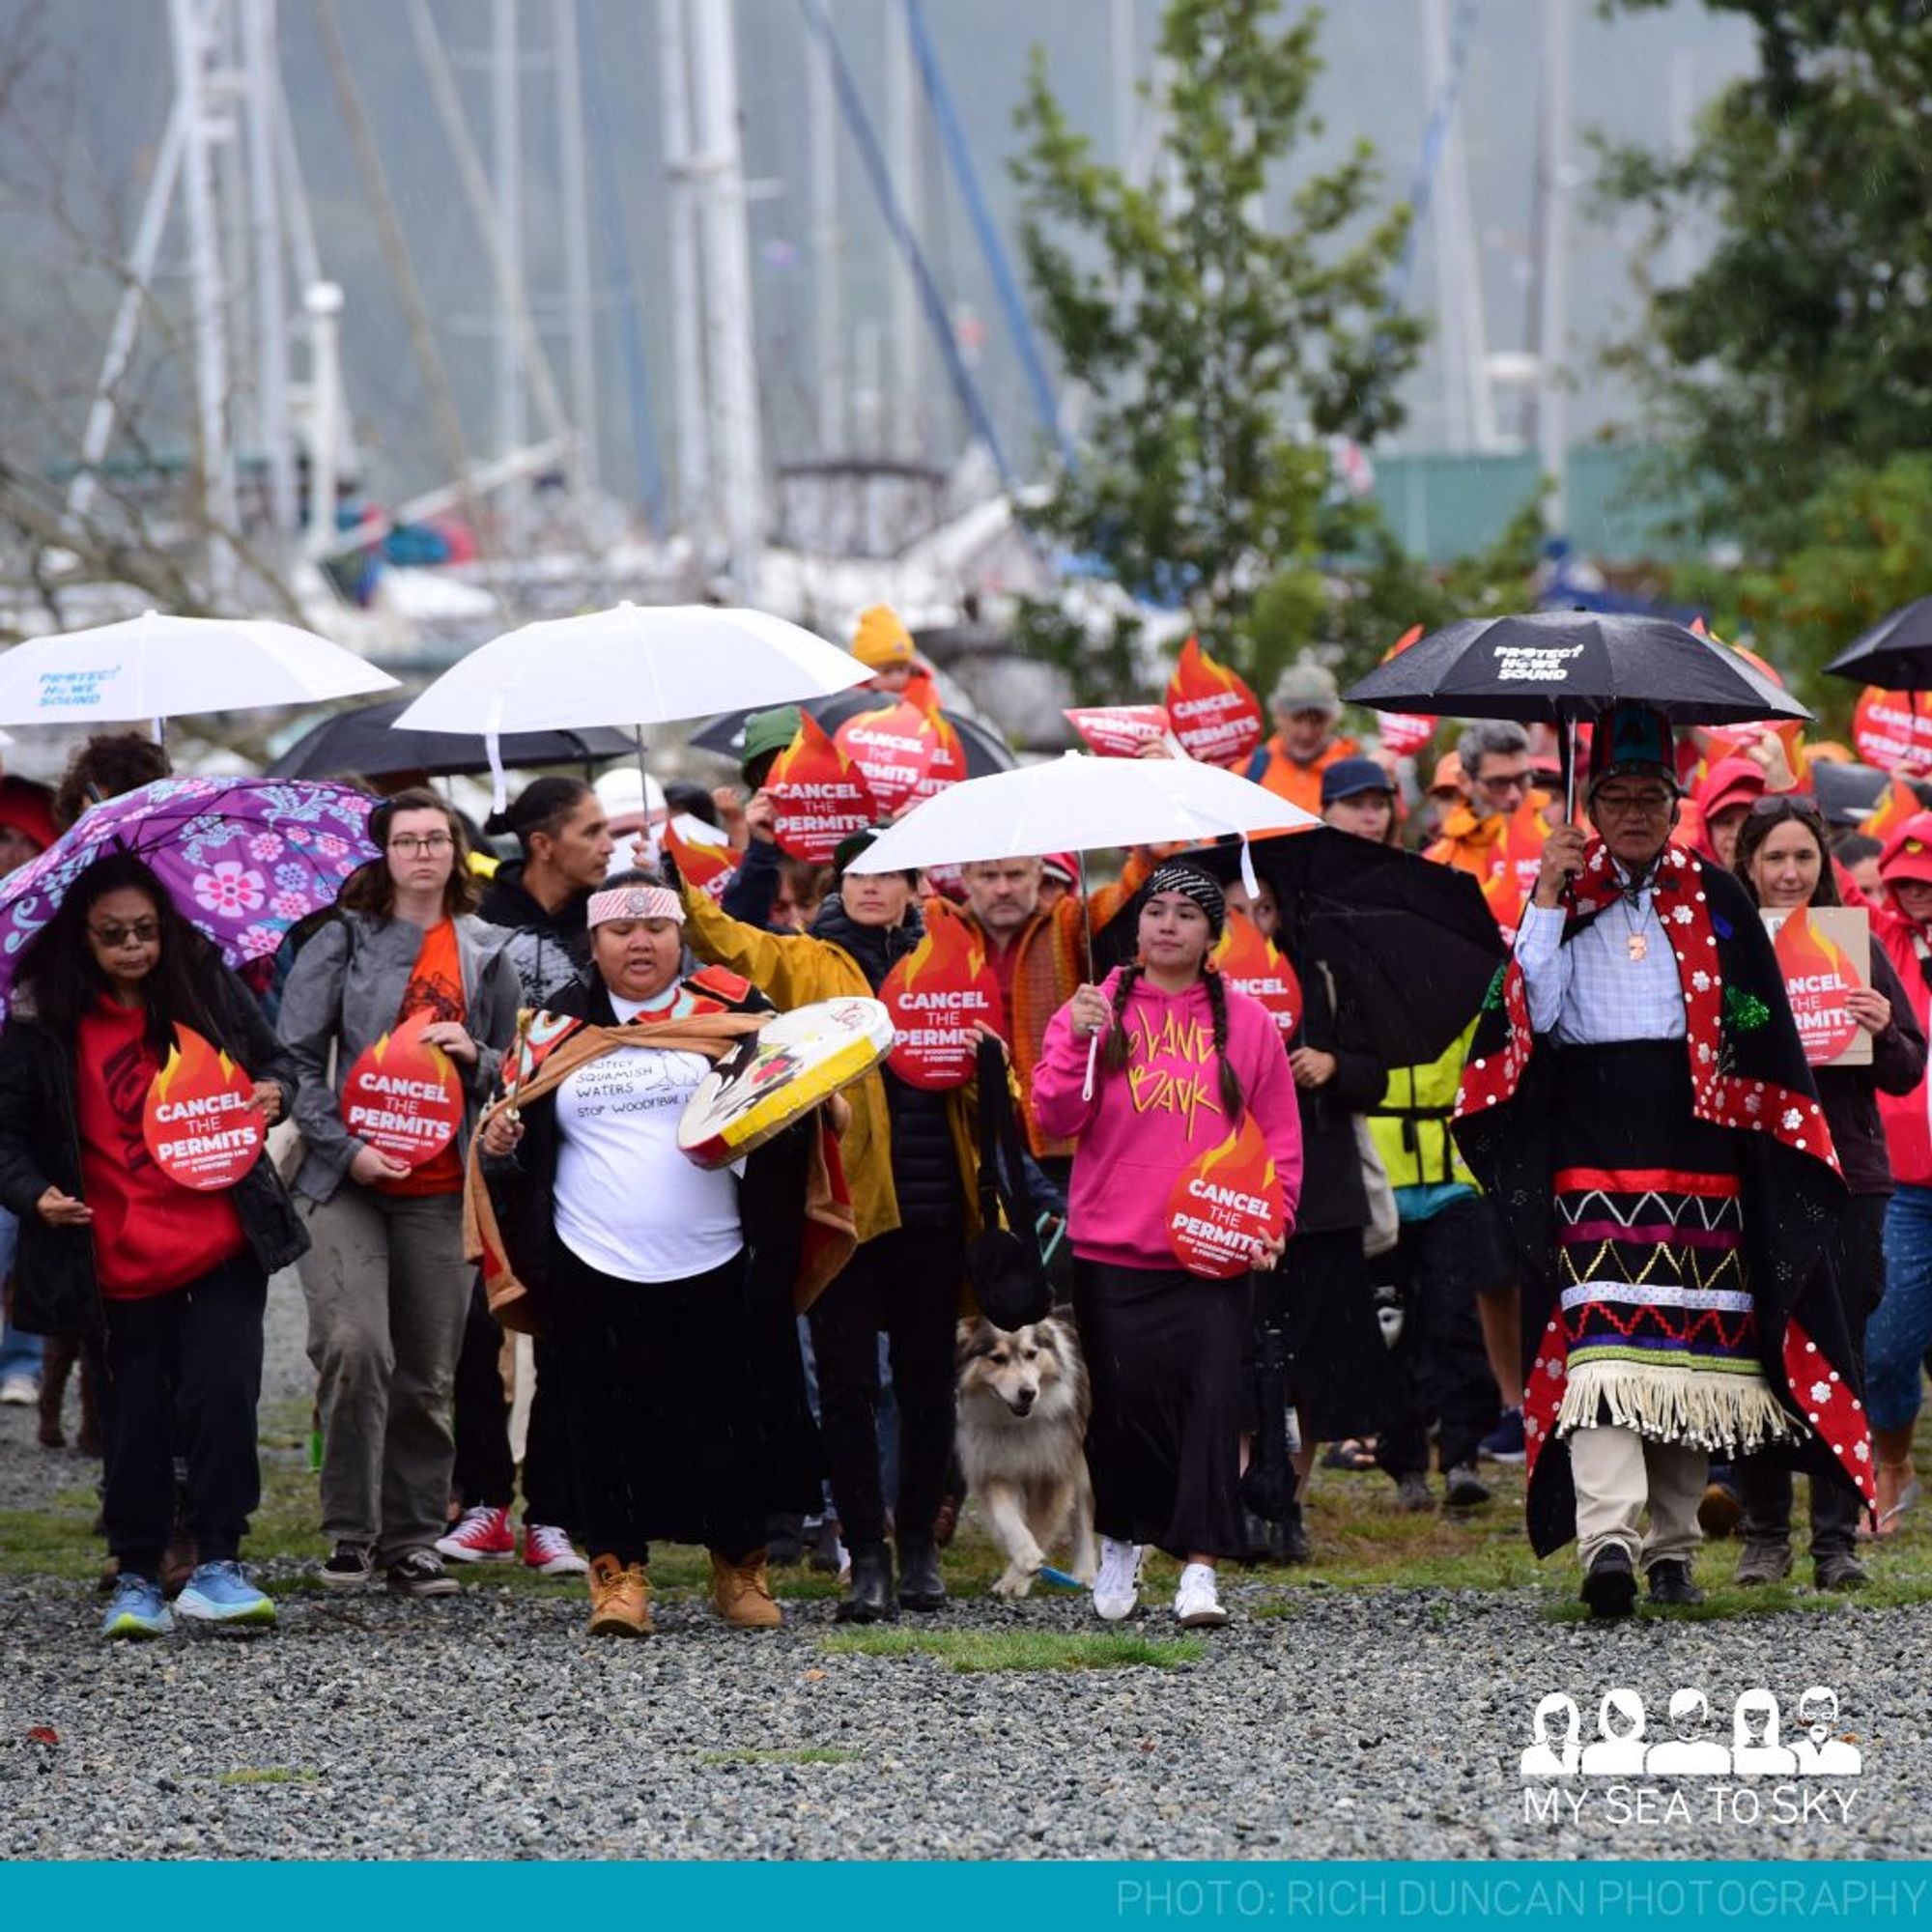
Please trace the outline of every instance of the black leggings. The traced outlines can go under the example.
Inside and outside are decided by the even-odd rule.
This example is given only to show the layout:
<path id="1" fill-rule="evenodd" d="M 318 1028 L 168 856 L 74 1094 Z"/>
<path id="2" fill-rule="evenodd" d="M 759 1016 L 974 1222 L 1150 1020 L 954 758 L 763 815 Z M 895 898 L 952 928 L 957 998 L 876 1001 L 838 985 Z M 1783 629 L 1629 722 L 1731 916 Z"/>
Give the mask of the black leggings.
<path id="1" fill-rule="evenodd" d="M 455 1379 L 455 1459 L 451 1483 L 466 1507 L 508 1507 L 514 1499 L 517 1472 L 510 1449 L 508 1416 L 498 1366 L 504 1332 L 490 1313 L 480 1274 L 473 1285 Z M 578 1531 L 577 1513 L 572 1492 L 570 1447 L 561 1400 L 554 1385 L 560 1377 L 552 1343 L 544 1337 L 535 1343 L 536 1391 L 531 1402 L 523 1475 L 526 1521 Z"/>
<path id="2" fill-rule="evenodd" d="M 892 1380 L 899 1416 L 899 1476 L 895 1518 L 901 1542 L 929 1540 L 946 1483 L 954 1435 L 954 1345 L 964 1253 L 964 1226 L 955 1223 L 895 1230 L 864 1243 L 812 1307 L 810 1319 L 817 1367 L 821 1434 L 843 1541 L 849 1546 L 879 1543 L 886 1535 L 876 1418 L 879 1405 L 878 1334 L 889 1339 Z"/>
<path id="3" fill-rule="evenodd" d="M 179 1289 L 137 1300 L 104 1298 L 104 1519 L 109 1548 L 123 1573 L 156 1580 L 175 1521 L 177 1455 L 186 1463 L 187 1527 L 201 1563 L 235 1559 L 260 1496 L 257 1418 L 262 1365 L 266 1275 L 246 1252 Z"/>

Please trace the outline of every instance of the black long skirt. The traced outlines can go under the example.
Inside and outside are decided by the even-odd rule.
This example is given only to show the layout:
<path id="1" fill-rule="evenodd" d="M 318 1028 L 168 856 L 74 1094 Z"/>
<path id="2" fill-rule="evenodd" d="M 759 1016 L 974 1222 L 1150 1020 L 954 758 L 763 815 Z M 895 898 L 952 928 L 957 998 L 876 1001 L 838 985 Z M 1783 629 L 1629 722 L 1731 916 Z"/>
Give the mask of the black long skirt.
<path id="1" fill-rule="evenodd" d="M 595 1270 L 558 1239 L 554 1250 L 548 1303 L 580 1497 L 582 1535 L 592 1556 L 611 1553 L 627 1563 L 646 1561 L 651 1540 L 703 1545 L 734 1560 L 763 1546 L 766 1515 L 816 1506 L 819 1458 L 805 1401 L 794 1325 L 789 1311 L 753 1305 L 744 1251 L 706 1274 L 669 1283 L 632 1283 Z"/>
<path id="2" fill-rule="evenodd" d="M 1176 1270 L 1138 1270 L 1081 1259 L 1074 1269 L 1074 1307 L 1094 1398 L 1086 1449 L 1094 1491 L 1096 1526 L 1102 1536 L 1156 1547 L 1179 1558 L 1196 1552 L 1238 1560 L 1248 1549 L 1239 1493 L 1241 1354 L 1249 1321 L 1250 1277 L 1219 1283 Z"/>
<path id="3" fill-rule="evenodd" d="M 1258 1318 L 1282 1327 L 1291 1360 L 1291 1391 L 1304 1441 L 1312 1443 L 1379 1434 L 1393 1419 L 1400 1385 L 1376 1314 L 1374 1285 L 1359 1228 L 1294 1236 L 1274 1274 L 1258 1276 Z"/>

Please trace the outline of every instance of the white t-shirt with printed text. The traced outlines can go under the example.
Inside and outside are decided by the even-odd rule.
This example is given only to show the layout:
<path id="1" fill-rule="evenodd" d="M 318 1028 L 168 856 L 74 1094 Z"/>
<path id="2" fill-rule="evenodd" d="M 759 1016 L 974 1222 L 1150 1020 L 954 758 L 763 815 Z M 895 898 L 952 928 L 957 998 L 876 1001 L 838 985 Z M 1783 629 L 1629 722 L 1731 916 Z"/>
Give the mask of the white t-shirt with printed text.
<path id="1" fill-rule="evenodd" d="M 686 1280 L 723 1265 L 743 1246 L 736 1171 L 696 1168 L 677 1148 L 677 1128 L 684 1107 L 711 1065 L 702 1055 L 641 1046 L 612 1050 L 570 1073 L 557 1091 L 558 1155 L 554 1192 L 555 1222 L 562 1240 L 578 1258 L 606 1275 L 641 1284 Z M 619 1022 L 669 1009 L 675 990 L 648 1006 L 610 995 Z"/>

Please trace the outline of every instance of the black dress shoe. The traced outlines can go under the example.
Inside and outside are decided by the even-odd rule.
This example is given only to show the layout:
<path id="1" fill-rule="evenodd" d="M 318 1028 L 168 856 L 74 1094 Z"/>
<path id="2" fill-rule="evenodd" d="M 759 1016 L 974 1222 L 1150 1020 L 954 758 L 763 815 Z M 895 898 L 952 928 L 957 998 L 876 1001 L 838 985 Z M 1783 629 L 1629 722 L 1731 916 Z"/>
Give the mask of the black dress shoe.
<path id="1" fill-rule="evenodd" d="M 1648 1572 L 1650 1600 L 1653 1605 L 1663 1606 L 1689 1606 L 1705 1603 L 1705 1593 L 1691 1581 L 1690 1562 L 1682 1559 L 1662 1559 L 1653 1564 Z"/>
<path id="2" fill-rule="evenodd" d="M 1582 1582 L 1581 1597 L 1595 1618 L 1624 1617 L 1632 1614 L 1636 1595 L 1636 1579 L 1631 1558 L 1621 1547 L 1613 1545 L 1601 1548 L 1592 1561 Z"/>
<path id="3" fill-rule="evenodd" d="M 899 1573 L 897 1599 L 903 1608 L 920 1612 L 937 1611 L 946 1605 L 948 1598 L 941 1569 L 937 1544 L 929 1539 L 915 1540 L 909 1537 L 900 1539 L 898 1548 Z"/>
<path id="4" fill-rule="evenodd" d="M 851 1547 L 851 1577 L 847 1596 L 838 1605 L 835 1621 L 867 1623 L 895 1618 L 897 1609 L 892 1595 L 892 1568 L 889 1548 L 883 1542 Z"/>

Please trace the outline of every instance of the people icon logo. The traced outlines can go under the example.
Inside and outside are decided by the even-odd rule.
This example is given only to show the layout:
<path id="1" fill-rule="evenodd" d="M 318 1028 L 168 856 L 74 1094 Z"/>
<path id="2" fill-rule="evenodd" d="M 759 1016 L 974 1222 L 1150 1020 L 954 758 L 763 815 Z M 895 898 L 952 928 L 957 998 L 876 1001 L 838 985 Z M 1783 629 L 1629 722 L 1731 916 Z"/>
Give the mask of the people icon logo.
<path id="1" fill-rule="evenodd" d="M 1668 1736 L 1648 1736 L 1642 1694 L 1626 1687 L 1607 1690 L 1598 1707 L 1596 1739 L 1584 1743 L 1579 1706 L 1566 1691 L 1548 1692 L 1533 1708 L 1530 1744 L 1520 1750 L 1520 1771 L 1524 1781 L 1574 1778 L 1607 1780 L 1573 1791 L 1525 1784 L 1524 1819 L 1578 1822 L 1586 1808 L 1599 1808 L 1609 1824 L 1685 1821 L 1706 1813 L 1706 1803 L 1669 1785 L 1638 1780 L 1847 1778 L 1863 1771 L 1861 1749 L 1838 1730 L 1838 1697 L 1830 1687 L 1814 1686 L 1803 1691 L 1797 1707 L 1803 1734 L 1788 1744 L 1781 1740 L 1779 1700 L 1766 1688 L 1747 1689 L 1733 1702 L 1730 1744 L 1714 1735 L 1710 1700 L 1699 1688 L 1678 1688 L 1668 1698 Z M 1766 1790 L 1753 1784 L 1706 1786 L 1710 1814 L 1724 1823 L 1797 1822 L 1822 1816 L 1847 1821 L 1855 1793 L 1850 1788 L 1778 1783 Z"/>

